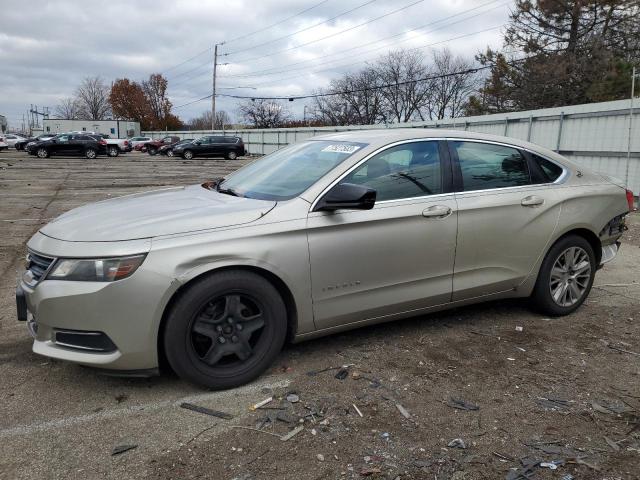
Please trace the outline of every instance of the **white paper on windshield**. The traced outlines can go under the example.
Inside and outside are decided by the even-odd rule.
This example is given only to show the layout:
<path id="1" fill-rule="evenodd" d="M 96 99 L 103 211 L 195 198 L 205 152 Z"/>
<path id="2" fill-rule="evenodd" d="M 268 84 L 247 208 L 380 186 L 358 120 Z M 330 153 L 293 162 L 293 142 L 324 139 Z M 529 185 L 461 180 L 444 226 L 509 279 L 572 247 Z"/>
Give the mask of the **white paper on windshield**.
<path id="1" fill-rule="evenodd" d="M 361 147 L 356 145 L 338 144 L 333 144 L 325 147 L 321 152 L 335 152 L 339 153 L 352 154 Z"/>

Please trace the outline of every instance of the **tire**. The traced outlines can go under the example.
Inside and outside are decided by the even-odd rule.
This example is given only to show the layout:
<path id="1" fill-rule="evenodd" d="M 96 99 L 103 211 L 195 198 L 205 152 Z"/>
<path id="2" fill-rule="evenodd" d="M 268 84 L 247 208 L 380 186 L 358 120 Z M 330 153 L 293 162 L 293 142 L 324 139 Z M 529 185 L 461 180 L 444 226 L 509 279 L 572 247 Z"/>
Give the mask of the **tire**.
<path id="1" fill-rule="evenodd" d="M 174 157 L 173 149 L 168 149 L 166 153 L 167 156 L 170 157 Z"/>
<path id="2" fill-rule="evenodd" d="M 85 151 L 85 157 L 88 159 L 95 159 L 97 155 L 97 151 L 95 149 L 91 148 L 87 148 Z"/>
<path id="3" fill-rule="evenodd" d="M 47 149 L 45 148 L 39 148 L 36 153 L 36 155 L 40 158 L 47 158 L 49 157 L 49 153 Z"/>
<path id="4" fill-rule="evenodd" d="M 234 160 L 237 159 L 238 156 L 236 151 L 231 151 L 227 153 L 226 158 L 230 160 Z"/>
<path id="5" fill-rule="evenodd" d="M 193 152 L 190 150 L 185 150 L 182 155 L 184 159 L 189 160 L 191 160 L 193 157 Z"/>
<path id="6" fill-rule="evenodd" d="M 588 296 L 592 287 L 597 266 L 595 254 L 591 245 L 585 238 L 577 235 L 569 235 L 557 241 L 548 252 L 541 266 L 531 300 L 534 308 L 547 315 L 554 316 L 561 316 L 570 314 L 580 306 Z"/>
<path id="7" fill-rule="evenodd" d="M 149 155 L 154 156 L 157 154 L 158 150 L 155 148 L 151 147 L 150 149 L 149 147 L 147 151 Z"/>
<path id="8" fill-rule="evenodd" d="M 168 315 L 164 331 L 164 347 L 168 363 L 180 377 L 196 384 L 212 389 L 225 389 L 240 386 L 256 378 L 272 364 L 284 344 L 287 331 L 287 317 L 284 302 L 273 285 L 262 277 L 251 272 L 237 271 L 226 271 L 213 274 L 197 281 L 186 290 L 173 305 Z"/>
<path id="9" fill-rule="evenodd" d="M 108 146 L 107 152 L 108 156 L 113 157 L 115 157 L 119 156 L 120 150 L 119 152 L 119 147 L 115 146 L 110 146 L 109 148 Z"/>

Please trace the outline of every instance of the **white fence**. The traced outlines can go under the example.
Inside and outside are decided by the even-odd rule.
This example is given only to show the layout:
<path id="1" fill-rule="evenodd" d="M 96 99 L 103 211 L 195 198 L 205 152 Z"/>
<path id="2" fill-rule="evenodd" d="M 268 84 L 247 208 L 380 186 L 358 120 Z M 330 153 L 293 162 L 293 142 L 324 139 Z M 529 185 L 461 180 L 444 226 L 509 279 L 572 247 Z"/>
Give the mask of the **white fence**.
<path id="1" fill-rule="evenodd" d="M 640 191 L 640 107 L 633 110 L 633 120 L 630 129 L 630 100 L 616 101 L 502 114 L 418 122 L 360 126 L 320 127 L 273 129 L 257 129 L 212 131 L 142 132 L 155 138 L 171 134 L 186 138 L 192 138 L 211 133 L 240 136 L 250 154 L 267 154 L 291 143 L 330 132 L 364 129 L 408 128 L 439 128 L 456 129 L 500 135 L 530 141 L 548 148 L 592 169 L 624 180 L 637 196 Z M 631 154 L 628 161 L 627 152 L 629 145 Z"/>

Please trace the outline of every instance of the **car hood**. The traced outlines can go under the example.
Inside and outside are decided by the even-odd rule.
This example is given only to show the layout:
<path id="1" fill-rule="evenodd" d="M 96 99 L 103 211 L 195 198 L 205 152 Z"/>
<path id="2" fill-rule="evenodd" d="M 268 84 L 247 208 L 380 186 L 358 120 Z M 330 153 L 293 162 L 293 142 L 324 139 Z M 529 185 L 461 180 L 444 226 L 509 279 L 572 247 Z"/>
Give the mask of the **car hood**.
<path id="1" fill-rule="evenodd" d="M 95 241 L 117 241 L 138 239 L 239 225 L 253 222 L 266 214 L 275 206 L 277 202 L 236 197 L 219 193 L 205 188 L 200 185 L 165 189 L 121 197 L 86 205 L 72 210 L 55 219 L 40 230 L 43 235 L 62 240 L 90 242 Z"/>

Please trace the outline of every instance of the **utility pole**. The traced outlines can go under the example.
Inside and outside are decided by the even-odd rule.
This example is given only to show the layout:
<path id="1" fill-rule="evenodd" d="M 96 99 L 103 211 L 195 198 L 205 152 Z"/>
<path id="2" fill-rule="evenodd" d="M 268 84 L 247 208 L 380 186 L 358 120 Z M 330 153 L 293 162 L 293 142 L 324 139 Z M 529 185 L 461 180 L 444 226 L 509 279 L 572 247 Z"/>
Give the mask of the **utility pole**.
<path id="1" fill-rule="evenodd" d="M 211 129 L 215 131 L 216 105 L 216 80 L 218 61 L 218 46 L 221 46 L 225 44 L 225 41 L 214 45 L 214 60 L 213 64 L 212 87 L 212 112 Z M 221 65 L 227 65 L 226 64 Z"/>
<path id="2" fill-rule="evenodd" d="M 215 130 L 216 100 L 216 82 L 217 64 L 218 48 L 218 44 L 215 44 L 214 49 L 213 77 L 212 80 L 212 111 L 211 130 Z"/>
<path id="3" fill-rule="evenodd" d="M 634 66 L 632 70 L 631 95 L 630 99 L 629 118 L 629 125 L 628 142 L 627 157 L 625 177 L 625 183 L 629 188 L 629 174 L 631 153 L 632 141 L 632 135 L 633 113 L 634 108 L 635 86 L 636 73 L 636 67 Z"/>

